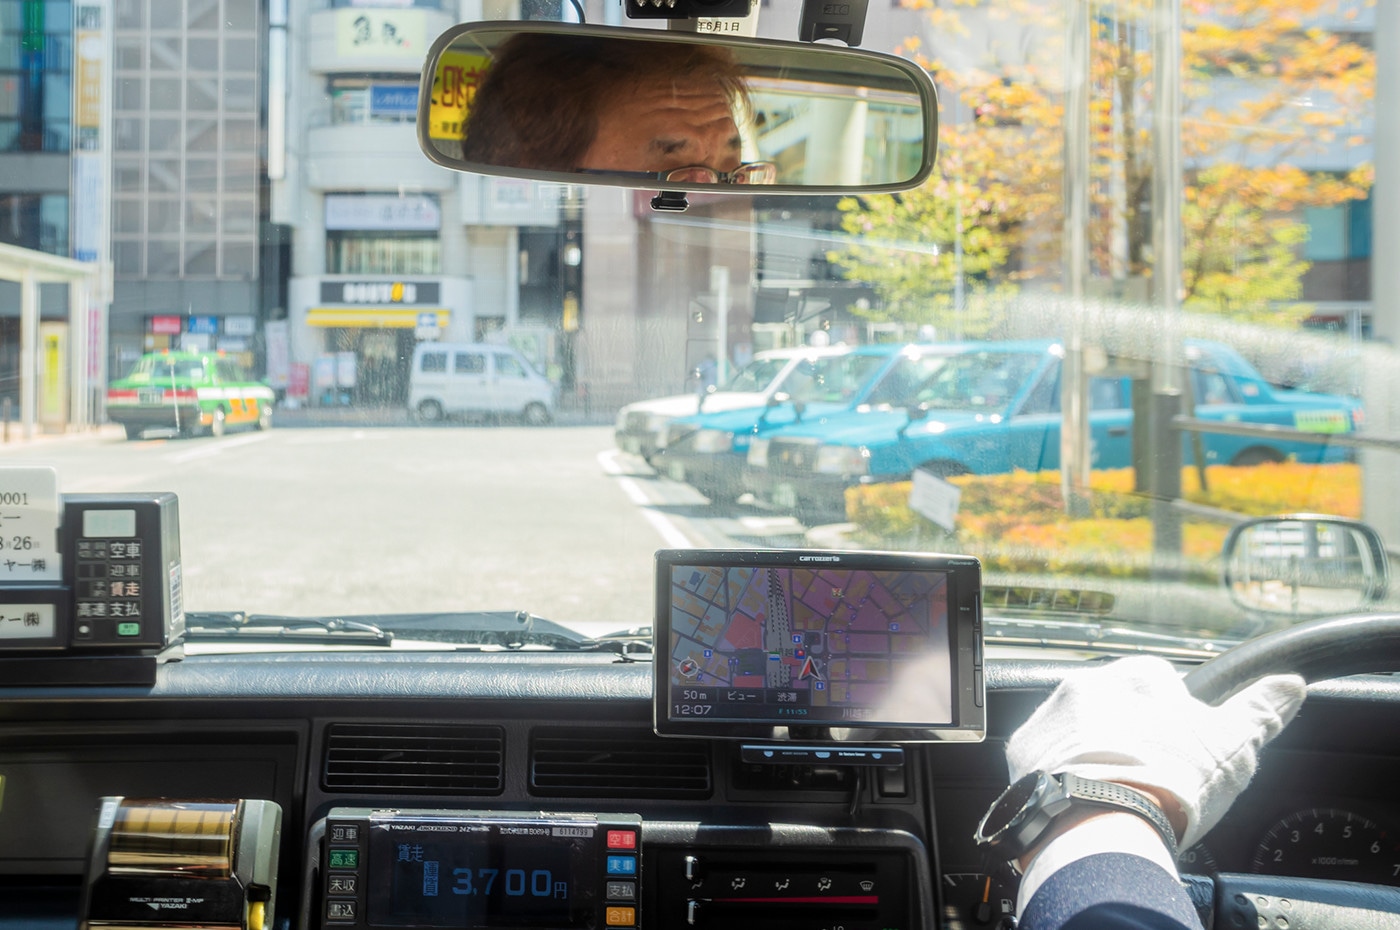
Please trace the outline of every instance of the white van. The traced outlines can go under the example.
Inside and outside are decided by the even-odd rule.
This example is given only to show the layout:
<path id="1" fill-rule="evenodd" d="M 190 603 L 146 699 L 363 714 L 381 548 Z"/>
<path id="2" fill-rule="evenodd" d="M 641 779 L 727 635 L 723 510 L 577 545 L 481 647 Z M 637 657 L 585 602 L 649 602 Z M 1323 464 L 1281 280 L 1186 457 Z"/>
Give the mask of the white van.
<path id="1" fill-rule="evenodd" d="M 433 422 L 454 415 L 477 414 L 500 414 L 517 416 L 528 425 L 542 425 L 551 421 L 555 405 L 554 386 L 512 348 L 504 345 L 424 342 L 416 347 L 412 362 L 408 407 L 420 421 Z"/>

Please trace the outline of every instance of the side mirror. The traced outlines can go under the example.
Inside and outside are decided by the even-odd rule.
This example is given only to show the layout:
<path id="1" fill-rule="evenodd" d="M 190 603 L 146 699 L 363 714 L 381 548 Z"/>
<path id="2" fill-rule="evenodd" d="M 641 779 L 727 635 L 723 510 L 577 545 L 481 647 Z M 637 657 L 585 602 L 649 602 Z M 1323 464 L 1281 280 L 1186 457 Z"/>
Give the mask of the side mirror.
<path id="1" fill-rule="evenodd" d="M 1299 618 L 1346 612 L 1386 598 L 1389 578 L 1386 550 L 1379 534 L 1367 524 L 1345 518 L 1319 515 L 1286 515 L 1248 521 L 1231 529 L 1223 549 L 1223 581 L 1235 604 L 1255 612 Z"/>
<path id="2" fill-rule="evenodd" d="M 929 408 L 921 404 L 912 404 L 906 408 L 907 420 L 897 431 L 897 435 L 902 439 L 908 429 L 915 423 L 927 419 L 929 415 Z"/>

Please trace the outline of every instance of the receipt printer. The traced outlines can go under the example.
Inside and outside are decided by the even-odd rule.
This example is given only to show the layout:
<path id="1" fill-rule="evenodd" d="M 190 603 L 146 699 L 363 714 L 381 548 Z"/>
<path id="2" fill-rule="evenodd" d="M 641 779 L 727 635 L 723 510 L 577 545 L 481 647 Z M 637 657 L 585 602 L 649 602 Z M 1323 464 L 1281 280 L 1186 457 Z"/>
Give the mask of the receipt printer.
<path id="1" fill-rule="evenodd" d="M 263 930 L 272 925 L 282 810 L 276 803 L 264 800 L 147 800 L 107 797 L 101 799 L 86 879 L 81 930 L 108 928 L 208 928 L 212 930 Z"/>

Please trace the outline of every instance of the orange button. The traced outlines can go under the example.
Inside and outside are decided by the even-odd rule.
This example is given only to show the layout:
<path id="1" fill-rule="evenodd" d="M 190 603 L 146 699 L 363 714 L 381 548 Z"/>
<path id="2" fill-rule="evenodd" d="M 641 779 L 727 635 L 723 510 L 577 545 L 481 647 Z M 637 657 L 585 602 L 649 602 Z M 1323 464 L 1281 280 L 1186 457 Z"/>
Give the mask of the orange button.
<path id="1" fill-rule="evenodd" d="M 636 832 L 629 830 L 608 830 L 606 837 L 607 847 L 610 849 L 636 849 Z"/>
<path id="2" fill-rule="evenodd" d="M 607 925 L 611 927 L 630 926 L 635 925 L 635 907 L 607 907 L 605 917 Z"/>

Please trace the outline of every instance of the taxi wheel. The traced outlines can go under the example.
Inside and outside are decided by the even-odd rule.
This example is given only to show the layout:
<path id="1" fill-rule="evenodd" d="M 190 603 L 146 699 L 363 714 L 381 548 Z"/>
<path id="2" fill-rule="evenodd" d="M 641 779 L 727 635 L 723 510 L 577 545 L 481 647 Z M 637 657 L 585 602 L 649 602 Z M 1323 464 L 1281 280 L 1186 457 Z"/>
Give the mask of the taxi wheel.
<path id="1" fill-rule="evenodd" d="M 522 416 L 523 421 L 528 425 L 533 426 L 542 426 L 549 423 L 551 419 L 549 412 L 543 404 L 535 402 L 525 406 Z"/>
<path id="2" fill-rule="evenodd" d="M 213 411 L 211 422 L 208 428 L 209 435 L 216 437 L 220 437 L 225 434 L 226 418 L 225 412 L 220 406 Z"/>

